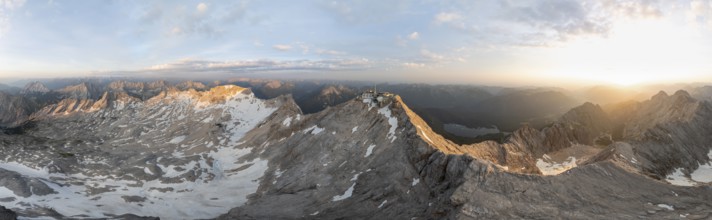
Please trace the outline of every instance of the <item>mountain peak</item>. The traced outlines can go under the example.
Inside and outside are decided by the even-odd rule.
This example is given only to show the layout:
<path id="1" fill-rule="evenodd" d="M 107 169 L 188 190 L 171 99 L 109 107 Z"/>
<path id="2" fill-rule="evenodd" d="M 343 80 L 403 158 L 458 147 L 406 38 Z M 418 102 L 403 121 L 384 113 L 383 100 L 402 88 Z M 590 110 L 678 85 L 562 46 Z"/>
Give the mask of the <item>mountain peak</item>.
<path id="1" fill-rule="evenodd" d="M 658 100 L 660 99 L 669 97 L 669 96 L 666 92 L 661 90 L 662 91 L 660 91 L 650 99 L 654 100 Z"/>
<path id="2" fill-rule="evenodd" d="M 690 94 L 685 90 L 679 90 L 675 92 L 674 95 L 675 96 L 690 96 Z"/>
<path id="3" fill-rule="evenodd" d="M 194 89 L 199 91 L 203 91 L 209 88 L 204 84 L 200 82 L 190 81 L 185 81 L 176 85 L 177 88 L 181 90 L 185 90 Z"/>
<path id="4" fill-rule="evenodd" d="M 29 83 L 22 89 L 20 93 L 23 94 L 42 94 L 50 92 L 50 89 L 45 86 L 45 85 L 38 81 L 34 81 Z"/>
<path id="5" fill-rule="evenodd" d="M 251 92 L 250 90 L 245 88 L 233 85 L 223 85 L 214 87 L 207 91 L 196 91 L 195 89 L 191 89 L 187 91 L 180 91 L 175 89 L 168 91 L 168 95 L 178 95 L 178 96 L 186 94 L 199 102 L 204 103 L 219 103 L 229 99 L 240 93 Z"/>
<path id="6" fill-rule="evenodd" d="M 97 99 L 102 93 L 98 91 L 98 88 L 94 84 L 83 82 L 82 83 L 65 87 L 57 91 L 63 94 L 65 98 L 84 99 Z"/>

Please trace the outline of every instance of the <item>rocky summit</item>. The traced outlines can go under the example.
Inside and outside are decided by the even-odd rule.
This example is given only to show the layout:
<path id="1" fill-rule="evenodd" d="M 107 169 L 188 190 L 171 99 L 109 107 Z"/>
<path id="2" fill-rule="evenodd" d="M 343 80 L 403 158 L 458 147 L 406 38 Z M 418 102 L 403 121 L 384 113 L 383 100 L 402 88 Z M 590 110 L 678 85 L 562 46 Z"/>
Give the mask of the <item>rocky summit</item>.
<path id="1" fill-rule="evenodd" d="M 164 219 L 640 219 L 712 219 L 712 171 L 712 105 L 680 90 L 673 95 L 661 93 L 646 101 L 631 103 L 606 111 L 599 105 L 587 103 L 572 109 L 541 130 L 525 124 L 501 142 L 487 141 L 474 144 L 459 145 L 439 135 L 396 94 L 382 102 L 360 97 L 305 115 L 290 94 L 260 100 L 250 89 L 232 85 L 208 87 L 201 83 L 187 82 L 174 87 L 164 82 L 144 83 L 116 81 L 103 88 L 85 84 L 60 90 L 60 100 L 40 107 L 25 106 L 20 96 L 0 95 L 0 101 L 13 104 L 0 106 L 2 120 L 10 122 L 0 135 L 0 207 L 0 218 L 20 217 L 34 219 L 116 218 L 135 219 L 157 217 Z M 24 90 L 50 92 L 33 85 Z M 330 88 L 327 95 L 337 93 Z"/>

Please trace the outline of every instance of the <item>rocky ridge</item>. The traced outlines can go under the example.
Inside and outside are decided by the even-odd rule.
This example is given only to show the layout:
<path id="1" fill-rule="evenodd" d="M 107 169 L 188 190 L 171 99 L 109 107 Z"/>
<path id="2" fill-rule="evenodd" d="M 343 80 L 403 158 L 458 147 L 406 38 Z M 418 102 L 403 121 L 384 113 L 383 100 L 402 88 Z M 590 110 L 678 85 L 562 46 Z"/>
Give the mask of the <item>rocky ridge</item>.
<path id="1" fill-rule="evenodd" d="M 166 89 L 147 100 L 126 94 L 125 98 L 105 98 L 101 107 L 88 111 L 45 111 L 33 118 L 37 126 L 27 129 L 23 135 L 0 135 L 3 144 L 0 183 L 0 195 L 10 195 L 14 198 L 0 196 L 0 205 L 12 208 L 25 217 L 47 216 L 47 210 L 57 210 L 49 216 L 83 217 L 112 217 L 128 213 L 175 218 L 171 213 L 190 218 L 250 219 L 421 218 L 475 219 L 480 218 L 560 218 L 577 219 L 608 218 L 626 219 L 639 218 L 676 219 L 681 217 L 701 218 L 710 217 L 712 188 L 703 184 L 691 187 L 676 186 L 646 176 L 650 169 L 666 173 L 665 169 L 632 165 L 631 159 L 644 157 L 634 139 L 603 146 L 578 167 L 551 176 L 531 175 L 540 172 L 538 157 L 595 143 L 599 137 L 608 137 L 615 123 L 606 121 L 599 106 L 587 104 L 572 110 L 548 129 L 538 130 L 524 125 L 503 143 L 485 142 L 473 145 L 457 145 L 438 135 L 398 97 L 390 105 L 383 107 L 358 100 L 352 100 L 313 114 L 305 115 L 288 95 L 266 100 L 256 98 L 250 90 L 235 86 L 220 86 L 207 91 Z M 685 108 L 662 114 L 676 120 L 662 120 L 652 128 L 638 125 L 642 119 L 631 119 L 627 127 L 648 129 L 641 133 L 654 133 L 662 126 L 680 126 L 679 121 L 695 128 L 705 123 L 692 123 L 708 109 L 697 107 L 693 115 Z M 678 97 L 656 104 L 640 104 L 640 109 L 656 108 L 678 102 Z M 681 153 L 701 160 L 710 159 L 691 153 Z M 636 160 L 643 165 L 655 164 L 641 159 Z M 682 129 L 678 135 L 684 137 L 689 129 Z M 680 164 L 668 162 L 669 170 Z"/>
<path id="2" fill-rule="evenodd" d="M 43 94 L 52 91 L 43 84 L 39 82 L 35 81 L 35 82 L 28 83 L 20 92 L 20 94 Z"/>

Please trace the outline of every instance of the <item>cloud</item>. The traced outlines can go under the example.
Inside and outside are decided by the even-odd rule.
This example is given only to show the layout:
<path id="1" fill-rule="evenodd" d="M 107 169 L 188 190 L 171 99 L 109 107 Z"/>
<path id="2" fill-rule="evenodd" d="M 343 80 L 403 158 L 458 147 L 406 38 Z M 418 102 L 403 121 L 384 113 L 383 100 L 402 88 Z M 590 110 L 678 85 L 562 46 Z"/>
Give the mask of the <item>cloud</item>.
<path id="1" fill-rule="evenodd" d="M 401 35 L 397 35 L 395 39 L 395 44 L 398 46 L 403 47 L 407 47 L 409 42 L 412 41 L 418 40 L 420 38 L 420 34 L 417 32 L 413 32 L 410 34 L 406 35 L 406 37 L 402 37 Z"/>
<path id="2" fill-rule="evenodd" d="M 200 14 L 204 14 L 208 9 L 208 5 L 204 3 L 200 2 L 202 3 L 199 3 L 196 7 L 197 12 Z"/>
<path id="3" fill-rule="evenodd" d="M 328 13 L 334 15 L 337 19 L 339 21 L 351 24 L 381 23 L 391 21 L 411 6 L 412 1 L 408 0 L 392 0 L 388 1 L 378 0 L 343 0 L 339 1 L 325 0 L 319 0 L 318 5 Z"/>
<path id="4" fill-rule="evenodd" d="M 408 68 L 413 68 L 415 69 L 424 68 L 427 66 L 423 63 L 407 62 L 406 62 L 402 64 L 403 67 Z"/>
<path id="5" fill-rule="evenodd" d="M 21 7 L 25 4 L 26 1 L 24 0 L 0 0 L 0 8 L 4 9 L 13 10 L 17 9 Z"/>
<path id="6" fill-rule="evenodd" d="M 144 12 L 139 18 L 139 21 L 146 23 L 154 23 L 160 20 L 163 14 L 163 10 L 159 7 L 158 6 L 154 6 Z"/>
<path id="7" fill-rule="evenodd" d="M 407 36 L 409 37 L 408 38 L 411 40 L 415 40 L 419 39 L 419 35 L 420 36 L 418 32 L 414 32 Z"/>
<path id="8" fill-rule="evenodd" d="M 316 53 L 322 55 L 328 55 L 339 56 L 344 55 L 347 53 L 340 51 L 330 50 L 320 49 L 316 49 Z"/>
<path id="9" fill-rule="evenodd" d="M 248 2 L 246 1 L 237 1 L 237 3 L 230 7 L 229 7 L 228 11 L 224 17 L 221 20 L 227 23 L 234 23 L 243 19 L 244 19 L 246 14 L 247 14 Z"/>
<path id="10" fill-rule="evenodd" d="M 434 20 L 435 23 L 438 24 L 449 23 L 461 20 L 462 18 L 462 16 L 456 13 L 450 12 L 442 12 L 435 15 Z"/>
<path id="11" fill-rule="evenodd" d="M 276 44 L 278 45 L 273 45 L 273 48 L 280 51 L 288 51 L 292 49 L 292 46 L 290 45 Z"/>
<path id="12" fill-rule="evenodd" d="M 448 27 L 471 36 L 479 43 L 509 46 L 542 47 L 548 47 L 583 36 L 607 36 L 612 29 L 615 22 L 625 19 L 655 19 L 665 16 L 664 9 L 675 10 L 679 6 L 671 1 L 653 0 L 550 0 L 522 1 L 504 0 L 500 1 L 490 0 L 454 2 L 434 13 L 432 23 L 439 26 Z M 707 5 L 710 1 L 706 1 L 703 5 Z"/>
<path id="13" fill-rule="evenodd" d="M 704 25 L 712 28 L 712 1 L 698 0 L 692 0 L 689 5 L 690 9 L 687 15 L 689 20 L 694 23 Z"/>
<path id="14" fill-rule="evenodd" d="M 5 33 L 9 31 L 11 27 L 11 24 L 10 19 L 15 10 L 20 8 L 21 7 L 25 4 L 25 0 L 0 0 L 0 37 L 2 37 Z"/>
<path id="15" fill-rule="evenodd" d="M 321 60 L 272 60 L 268 59 L 258 60 L 244 60 L 222 61 L 196 60 L 185 59 L 170 63 L 155 65 L 143 70 L 135 71 L 136 74 L 148 72 L 169 73 L 249 73 L 270 72 L 293 71 L 305 71 L 309 72 L 330 71 L 364 70 L 372 67 L 372 63 L 366 59 L 343 59 Z"/>
<path id="16" fill-rule="evenodd" d="M 445 59 L 445 56 L 435 53 L 432 52 L 426 49 L 422 49 L 420 52 L 421 56 L 422 56 L 430 60 L 435 61 L 440 61 Z"/>
<path id="17" fill-rule="evenodd" d="M 213 3 L 199 2 L 192 7 L 188 7 L 184 4 L 172 1 L 166 2 L 153 2 L 147 6 L 138 8 L 136 19 L 141 25 L 140 30 L 157 30 L 169 36 L 184 35 L 198 35 L 211 38 L 220 37 L 240 29 L 235 27 L 240 22 L 244 22 L 253 25 L 260 19 L 265 19 L 258 16 L 259 12 L 249 11 L 249 1 L 245 0 L 237 0 L 223 3 Z M 176 33 L 176 28 L 182 30 Z"/>
<path id="18" fill-rule="evenodd" d="M 474 2 L 469 5 L 459 5 L 440 12 L 434 15 L 432 23 L 451 28 L 474 37 L 476 41 L 489 44 L 512 46 L 548 46 L 557 42 L 563 42 L 575 37 L 586 35 L 607 35 L 611 28 L 611 18 L 613 9 L 609 8 L 609 4 L 600 3 L 604 1 L 624 1 L 622 0 L 583 0 L 579 1 L 569 0 L 539 0 L 537 1 L 494 1 Z"/>
<path id="19" fill-rule="evenodd" d="M 658 18 L 663 16 L 663 12 L 661 8 L 661 2 L 658 0 L 603 0 L 603 6 L 605 9 L 610 11 L 619 17 L 647 18 Z"/>

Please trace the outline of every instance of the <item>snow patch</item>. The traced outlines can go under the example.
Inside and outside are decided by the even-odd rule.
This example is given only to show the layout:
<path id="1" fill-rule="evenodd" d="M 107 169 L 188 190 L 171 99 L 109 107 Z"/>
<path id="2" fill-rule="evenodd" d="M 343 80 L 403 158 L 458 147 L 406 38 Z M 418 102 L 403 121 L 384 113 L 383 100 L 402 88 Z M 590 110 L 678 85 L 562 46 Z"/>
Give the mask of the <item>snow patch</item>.
<path id="1" fill-rule="evenodd" d="M 398 122 L 397 118 L 392 116 L 392 113 L 390 109 L 390 105 L 388 105 L 378 110 L 379 113 L 385 116 L 388 120 L 390 127 L 388 134 L 388 139 L 390 139 L 392 144 L 392 142 L 396 140 L 395 132 L 398 126 Z"/>
<path id="2" fill-rule="evenodd" d="M 282 123 L 283 125 L 288 127 L 289 126 L 290 126 L 292 119 L 292 117 L 289 117 L 285 119 Z"/>
<path id="3" fill-rule="evenodd" d="M 417 125 L 416 126 L 420 132 L 420 133 L 423 137 L 424 138 L 428 141 L 432 143 L 434 142 L 426 135 L 425 131 L 423 131 L 421 127 Z"/>
<path id="4" fill-rule="evenodd" d="M 389 200 L 384 200 L 378 207 L 379 209 L 383 207 L 388 201 Z"/>
<path id="5" fill-rule="evenodd" d="M 712 182 L 712 151 L 711 149 L 709 153 L 708 152 L 708 157 L 711 161 L 705 164 L 700 164 L 697 170 L 696 170 L 690 174 L 692 180 L 699 182 L 705 183 L 709 183 Z"/>
<path id="6" fill-rule="evenodd" d="M 354 133 L 358 130 L 358 126 L 354 126 L 356 127 L 352 128 L 352 133 Z"/>
<path id="7" fill-rule="evenodd" d="M 683 172 L 682 173 L 682 168 L 678 168 L 671 174 L 666 177 L 666 181 L 673 185 L 686 186 L 694 186 L 700 183 L 708 183 L 712 182 L 712 161 L 704 164 L 700 164 L 698 168 L 694 171 L 690 173 L 690 177 L 685 176 Z M 708 158 L 712 158 L 712 149 L 708 154 Z"/>
<path id="8" fill-rule="evenodd" d="M 536 163 L 537 168 L 541 171 L 543 175 L 556 175 L 573 168 L 577 166 L 575 157 L 568 157 L 567 159 L 560 163 L 553 161 L 548 155 L 544 154 L 542 158 L 538 159 Z"/>
<path id="9" fill-rule="evenodd" d="M 419 178 L 414 178 L 412 184 L 410 185 L 414 186 L 416 185 L 420 182 Z"/>
<path id="10" fill-rule="evenodd" d="M 367 149 L 367 151 L 364 157 L 369 157 L 372 153 L 373 148 L 377 145 L 374 144 L 370 145 Z"/>
<path id="11" fill-rule="evenodd" d="M 169 142 L 169 143 L 174 144 L 178 144 L 182 142 L 186 139 L 186 137 L 184 134 L 183 136 L 179 136 L 172 138 Z"/>
<path id="12" fill-rule="evenodd" d="M 673 173 L 667 176 L 665 180 L 669 183 L 673 185 L 684 186 L 693 186 L 697 184 L 684 175 L 682 168 L 677 168 Z"/>
<path id="13" fill-rule="evenodd" d="M 304 129 L 304 133 L 307 134 L 305 133 L 310 133 L 314 135 L 321 133 L 323 130 L 324 132 L 324 128 L 321 128 L 316 125 L 313 126 L 306 129 Z"/>
<path id="14" fill-rule="evenodd" d="M 657 206 L 661 208 L 668 209 L 666 210 L 673 211 L 674 209 L 674 207 L 666 204 L 658 204 Z"/>
<path id="15" fill-rule="evenodd" d="M 341 195 L 333 196 L 332 201 L 338 201 L 346 199 L 351 197 L 353 193 L 356 183 L 355 182 Z"/>

